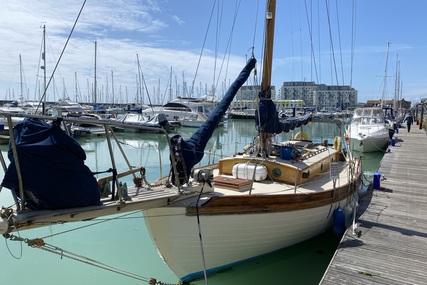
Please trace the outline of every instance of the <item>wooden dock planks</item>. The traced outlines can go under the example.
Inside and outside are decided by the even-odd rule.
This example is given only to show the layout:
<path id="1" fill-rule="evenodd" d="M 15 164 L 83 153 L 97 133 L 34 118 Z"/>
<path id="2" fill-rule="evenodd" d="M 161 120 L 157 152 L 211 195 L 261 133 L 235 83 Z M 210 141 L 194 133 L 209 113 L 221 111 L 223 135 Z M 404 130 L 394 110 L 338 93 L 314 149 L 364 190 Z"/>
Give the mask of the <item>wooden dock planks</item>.
<path id="1" fill-rule="evenodd" d="M 385 284 L 389 285 L 398 284 L 427 284 L 427 136 L 424 130 L 418 128 L 419 126 L 414 124 L 409 134 L 403 127 L 397 135 L 396 145 L 390 147 L 391 152 L 386 153 L 381 162 L 379 169 L 382 175 L 380 190 L 369 191 L 366 197 L 362 202 L 358 212 L 356 235 L 354 236 L 352 226 L 347 230 L 328 268 L 319 284 Z"/>

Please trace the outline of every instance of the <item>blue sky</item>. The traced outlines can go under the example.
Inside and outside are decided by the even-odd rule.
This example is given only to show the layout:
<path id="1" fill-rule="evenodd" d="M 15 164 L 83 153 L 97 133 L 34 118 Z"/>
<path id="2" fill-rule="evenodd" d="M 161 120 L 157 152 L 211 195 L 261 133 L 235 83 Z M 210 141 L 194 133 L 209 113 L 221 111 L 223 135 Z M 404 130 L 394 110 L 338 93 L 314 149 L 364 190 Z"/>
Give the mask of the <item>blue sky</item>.
<path id="1" fill-rule="evenodd" d="M 199 96 L 214 85 L 218 96 L 238 74 L 253 46 L 261 76 L 261 59 L 265 4 L 260 0 L 125 0 L 88 0 L 85 5 L 57 69 L 54 80 L 49 87 L 48 101 L 66 97 L 88 102 L 93 87 L 95 59 L 94 42 L 97 41 L 97 72 L 98 100 L 111 102 L 114 94 L 115 102 L 135 102 L 138 70 L 137 56 L 147 87 L 143 103 L 148 103 L 148 95 L 153 103 L 166 103 L 170 93 L 181 95 L 184 84 L 189 91 L 193 85 L 194 96 Z M 385 73 L 386 77 L 385 99 L 393 99 L 395 87 L 396 63 L 400 62 L 401 97 L 414 102 L 427 97 L 427 39 L 425 32 L 427 21 L 424 14 L 427 9 L 427 1 L 421 0 L 400 1 L 396 0 L 279 0 L 277 4 L 276 32 L 272 83 L 278 89 L 284 81 L 310 81 L 333 85 L 350 85 L 359 91 L 359 101 L 363 102 L 369 99 L 381 99 Z M 48 77 L 52 72 L 84 1 L 28 1 L 18 0 L 10 1 L 0 0 L 0 99 L 19 99 L 22 81 L 25 97 L 31 100 L 39 98 L 39 87 L 43 75 L 40 64 L 43 22 L 46 26 L 46 55 Z M 387 72 L 385 72 L 387 42 L 391 42 L 389 51 Z M 20 79 L 19 54 L 22 59 L 23 80 Z"/>

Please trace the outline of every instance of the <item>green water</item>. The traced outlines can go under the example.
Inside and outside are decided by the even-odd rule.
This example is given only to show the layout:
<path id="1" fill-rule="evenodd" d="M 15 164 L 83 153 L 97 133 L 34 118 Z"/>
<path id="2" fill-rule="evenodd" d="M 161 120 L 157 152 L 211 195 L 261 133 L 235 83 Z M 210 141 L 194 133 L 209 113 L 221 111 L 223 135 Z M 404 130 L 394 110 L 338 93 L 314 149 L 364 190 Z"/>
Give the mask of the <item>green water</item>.
<path id="1" fill-rule="evenodd" d="M 115 267 L 145 278 L 153 277 L 162 282 L 177 283 L 178 279 L 168 268 L 159 257 L 146 229 L 142 214 L 137 212 L 127 216 L 111 216 L 101 219 L 71 224 L 51 226 L 14 233 L 24 238 L 43 237 L 46 243 L 109 265 L 111 270 L 105 270 L 91 265 L 38 249 L 29 247 L 23 243 L 4 239 L 3 243 L 0 247 L 0 265 L 2 276 L 2 284 L 10 283 L 39 285 L 98 284 L 108 285 L 125 284 L 147 284 L 146 282 L 124 275 L 112 272 Z M 318 284 L 333 255 L 339 240 L 333 233 L 328 232 L 320 236 L 290 248 L 253 260 L 216 274 L 209 276 L 209 284 L 265 284 L 269 282 L 279 282 L 283 284 Z M 158 165 L 162 165 L 162 175 L 169 171 L 169 161 L 166 141 L 156 134 L 117 134 L 132 166 L 146 166 L 149 180 L 157 177 L 160 173 Z M 225 126 L 217 130 L 208 145 L 203 163 L 216 161 L 223 155 L 230 155 L 252 141 L 256 133 L 250 121 L 230 120 Z M 94 171 L 101 171 L 110 168 L 108 149 L 105 144 L 105 138 L 96 138 L 90 139 L 80 138 L 79 142 L 87 153 L 87 165 Z M 315 141 L 332 140 L 339 132 L 335 126 L 317 123 L 316 127 L 305 126 L 303 131 Z M 372 181 L 372 175 L 378 168 L 383 153 L 375 153 L 362 155 L 365 183 Z M 0 205 L 8 205 L 12 203 L 8 189 L 3 189 L 0 195 Z M 194 129 L 181 129 L 177 131 L 185 138 L 190 137 Z M 292 133 L 279 135 L 279 140 L 290 139 L 299 130 Z M 124 161 L 117 159 L 118 170 L 125 167 Z M 197 280 L 191 284 L 205 284 L 205 280 Z M 119 153 L 119 148 L 113 144 L 114 153 Z M 1 149 L 5 157 L 6 146 L 2 144 Z"/>

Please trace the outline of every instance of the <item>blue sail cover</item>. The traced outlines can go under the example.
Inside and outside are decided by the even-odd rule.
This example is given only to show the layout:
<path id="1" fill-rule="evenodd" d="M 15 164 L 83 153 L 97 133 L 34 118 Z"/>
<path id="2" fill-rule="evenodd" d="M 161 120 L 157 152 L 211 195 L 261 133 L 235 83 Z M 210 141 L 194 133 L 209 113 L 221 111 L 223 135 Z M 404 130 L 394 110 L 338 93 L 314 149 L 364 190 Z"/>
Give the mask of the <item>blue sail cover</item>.
<path id="1" fill-rule="evenodd" d="M 198 129 L 189 140 L 184 141 L 180 135 L 176 135 L 171 138 L 171 142 L 173 150 L 173 154 L 175 157 L 177 164 L 177 168 L 180 185 L 187 182 L 192 168 L 198 163 L 200 162 L 204 155 L 204 151 L 208 142 L 216 128 L 225 114 L 228 108 L 241 86 L 245 83 L 256 63 L 256 58 L 251 58 L 241 72 L 237 78 L 230 87 L 225 95 L 205 122 Z M 176 185 L 174 169 L 172 166 L 172 183 Z"/>
<path id="2" fill-rule="evenodd" d="M 256 125 L 259 131 L 268 133 L 273 134 L 278 134 L 282 132 L 288 132 L 303 125 L 306 125 L 311 119 L 311 115 L 310 113 L 303 116 L 293 117 L 288 118 L 284 119 L 279 119 L 278 113 L 275 105 L 271 98 L 270 90 L 259 93 L 259 110 L 256 110 L 255 115 L 255 119 Z"/>
<path id="3" fill-rule="evenodd" d="M 27 118 L 14 127 L 14 133 L 27 207 L 34 210 L 51 209 L 49 210 L 100 205 L 100 195 L 97 182 L 91 171 L 84 163 L 86 156 L 85 152 L 77 142 L 69 136 L 56 124 L 51 125 L 41 120 L 33 118 Z M 19 187 L 16 166 L 11 147 L 9 148 L 8 157 L 11 162 L 7 169 L 1 185 L 14 191 L 19 198 Z"/>

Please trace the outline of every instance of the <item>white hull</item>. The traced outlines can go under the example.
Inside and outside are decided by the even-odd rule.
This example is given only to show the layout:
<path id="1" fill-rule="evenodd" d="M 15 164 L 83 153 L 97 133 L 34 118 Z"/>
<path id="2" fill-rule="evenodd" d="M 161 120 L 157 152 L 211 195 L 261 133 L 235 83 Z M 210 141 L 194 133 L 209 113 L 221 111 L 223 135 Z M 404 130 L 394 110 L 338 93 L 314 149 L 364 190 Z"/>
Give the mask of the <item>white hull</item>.
<path id="1" fill-rule="evenodd" d="M 373 137 L 361 139 L 357 138 L 350 138 L 350 146 L 353 151 L 364 152 L 370 152 L 383 151 L 387 148 L 389 141 L 389 137 L 387 133 L 387 137 L 379 137 L 375 138 Z"/>
<path id="2" fill-rule="evenodd" d="M 383 151 L 387 148 L 390 138 L 389 126 L 386 123 L 384 119 L 384 112 L 378 108 L 359 108 L 355 110 L 355 114 L 346 132 L 350 141 L 350 148 L 355 151 L 362 152 L 370 152 Z"/>
<path id="3" fill-rule="evenodd" d="M 205 261 L 207 273 L 211 273 L 251 259 L 304 241 L 320 234 L 332 226 L 333 212 L 339 205 L 343 208 L 350 202 L 356 190 L 360 173 L 360 164 L 355 165 L 355 169 L 351 172 L 346 162 L 336 162 L 338 166 L 338 174 L 335 182 L 330 176 L 329 163 L 335 161 L 338 154 L 337 150 L 322 148 L 319 152 L 299 162 L 275 158 L 265 159 L 242 156 L 221 160 L 217 169 L 213 167 L 213 185 L 211 189 L 206 183 L 197 208 L 197 195 L 174 200 L 167 206 L 144 210 L 145 220 L 153 241 L 163 259 L 175 274 L 183 281 L 189 281 L 203 275 Z M 248 170 L 247 177 L 255 177 L 266 169 L 270 178 L 276 176 L 275 181 L 254 178 L 249 187 L 244 186 L 247 181 L 242 173 L 230 175 L 228 174 L 237 163 Z M 246 162 L 262 162 L 264 167 L 241 163 Z M 201 231 L 203 250 L 199 238 L 199 223 Z M 227 183 L 232 181 L 236 181 L 235 188 Z M 294 183 L 281 183 L 293 178 Z M 295 188 L 296 175 L 299 185 Z"/>
<path id="4" fill-rule="evenodd" d="M 173 100 L 162 106 L 152 107 L 142 110 L 142 114 L 152 116 L 152 115 L 161 113 L 165 115 L 170 122 L 175 121 L 189 120 L 190 121 L 197 121 L 199 118 L 199 114 L 201 113 L 207 117 L 212 111 L 215 107 L 216 103 L 211 100 L 207 100 L 194 98 L 178 98 Z"/>
<path id="5" fill-rule="evenodd" d="M 335 204 L 316 208 L 284 212 L 253 214 L 215 215 L 200 216 L 200 223 L 203 248 L 203 255 L 199 238 L 197 216 L 185 216 L 185 208 L 169 207 L 150 209 L 144 212 L 146 223 L 158 249 L 167 265 L 184 281 L 188 281 L 203 275 L 204 268 L 202 256 L 204 257 L 208 273 L 220 270 L 255 257 L 267 254 L 314 237 L 322 233 L 332 226 L 333 210 L 339 205 Z M 346 198 L 339 203 L 344 208 Z"/>
<path id="6" fill-rule="evenodd" d="M 228 118 L 235 119 L 254 119 L 255 117 L 255 109 L 243 109 L 241 110 L 233 110 L 229 112 L 228 113 Z"/>

